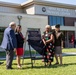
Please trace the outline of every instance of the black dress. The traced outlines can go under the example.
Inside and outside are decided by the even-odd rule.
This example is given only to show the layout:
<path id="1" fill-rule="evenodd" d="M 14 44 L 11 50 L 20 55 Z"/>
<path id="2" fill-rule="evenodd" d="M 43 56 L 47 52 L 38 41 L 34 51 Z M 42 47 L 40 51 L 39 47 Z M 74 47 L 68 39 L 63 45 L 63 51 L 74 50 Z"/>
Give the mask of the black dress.
<path id="1" fill-rule="evenodd" d="M 48 62 L 46 63 L 50 62 L 53 62 L 54 54 L 54 46 L 53 42 L 54 41 L 50 42 L 47 44 L 46 44 L 44 52 L 44 62 Z M 44 31 L 43 38 L 45 41 L 49 40 L 52 33 L 53 32 L 45 33 Z"/>

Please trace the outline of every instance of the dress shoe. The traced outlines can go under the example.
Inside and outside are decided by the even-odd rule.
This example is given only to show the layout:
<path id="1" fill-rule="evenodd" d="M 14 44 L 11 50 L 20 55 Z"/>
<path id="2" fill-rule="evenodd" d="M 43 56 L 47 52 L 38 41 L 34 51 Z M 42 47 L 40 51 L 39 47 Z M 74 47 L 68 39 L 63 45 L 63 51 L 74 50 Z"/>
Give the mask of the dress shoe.
<path id="1" fill-rule="evenodd" d="M 14 69 L 12 67 L 8 67 L 5 69 Z"/>
<path id="2" fill-rule="evenodd" d="M 58 65 L 59 63 L 60 62 L 56 62 L 55 65 Z"/>

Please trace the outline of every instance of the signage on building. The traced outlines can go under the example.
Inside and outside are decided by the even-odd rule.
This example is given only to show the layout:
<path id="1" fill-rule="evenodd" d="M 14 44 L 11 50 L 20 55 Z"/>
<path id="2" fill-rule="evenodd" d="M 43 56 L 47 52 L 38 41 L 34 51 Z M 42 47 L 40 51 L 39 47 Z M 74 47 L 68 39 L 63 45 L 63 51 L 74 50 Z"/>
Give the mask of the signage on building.
<path id="1" fill-rule="evenodd" d="M 45 12 L 46 12 L 46 8 L 44 7 L 42 7 L 42 11 Z"/>
<path id="2" fill-rule="evenodd" d="M 35 11 L 36 9 L 35 14 L 37 14 L 50 15 L 61 16 L 74 17 L 76 17 L 76 10 L 70 9 L 60 8 L 56 7 L 44 6 L 39 5 L 35 5 L 35 9 L 36 7 Z"/>

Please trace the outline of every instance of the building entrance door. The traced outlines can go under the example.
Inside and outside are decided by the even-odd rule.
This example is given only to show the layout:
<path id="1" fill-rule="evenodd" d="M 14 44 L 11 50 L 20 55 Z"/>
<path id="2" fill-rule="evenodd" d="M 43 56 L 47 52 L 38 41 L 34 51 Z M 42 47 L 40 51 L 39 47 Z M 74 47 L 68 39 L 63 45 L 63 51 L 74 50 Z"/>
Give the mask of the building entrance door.
<path id="1" fill-rule="evenodd" d="M 74 46 L 74 40 L 75 36 L 74 38 L 75 34 L 74 36 L 74 31 L 64 31 L 65 39 L 65 48 L 73 48 Z"/>

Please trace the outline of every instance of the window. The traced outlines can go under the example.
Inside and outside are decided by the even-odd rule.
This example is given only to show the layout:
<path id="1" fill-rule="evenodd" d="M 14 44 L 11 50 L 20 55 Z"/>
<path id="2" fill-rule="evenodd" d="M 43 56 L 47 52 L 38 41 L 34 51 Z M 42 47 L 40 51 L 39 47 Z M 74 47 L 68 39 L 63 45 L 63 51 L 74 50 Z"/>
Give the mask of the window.
<path id="1" fill-rule="evenodd" d="M 53 17 L 53 25 L 56 25 L 56 18 L 58 17 L 54 16 Z"/>
<path id="2" fill-rule="evenodd" d="M 64 19 L 65 18 L 61 17 L 61 25 L 64 25 Z"/>
<path id="3" fill-rule="evenodd" d="M 49 21 L 50 19 L 49 24 L 52 25 L 53 25 L 53 17 L 51 17 L 53 16 L 49 17 Z"/>
<path id="4" fill-rule="evenodd" d="M 55 24 L 60 24 L 61 20 L 60 22 L 61 18 L 62 17 L 57 17 L 57 23 Z"/>
<path id="5" fill-rule="evenodd" d="M 64 17 L 54 16 L 49 16 L 49 25 L 51 25 L 52 26 L 57 24 L 64 25 Z"/>

